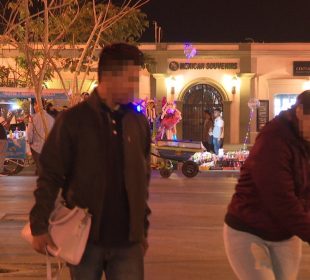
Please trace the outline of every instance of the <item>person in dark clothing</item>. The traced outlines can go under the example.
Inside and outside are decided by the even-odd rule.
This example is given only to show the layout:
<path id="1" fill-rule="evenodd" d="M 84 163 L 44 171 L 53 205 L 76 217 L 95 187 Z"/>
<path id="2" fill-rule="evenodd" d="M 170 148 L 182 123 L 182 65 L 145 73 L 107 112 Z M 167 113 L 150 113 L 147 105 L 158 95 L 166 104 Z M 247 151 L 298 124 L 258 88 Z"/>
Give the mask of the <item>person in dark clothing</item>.
<path id="1" fill-rule="evenodd" d="M 301 254 L 301 240 L 310 243 L 310 91 L 305 91 L 298 96 L 296 103 L 292 108 L 281 113 L 266 125 L 258 136 L 252 149 L 242 168 L 235 192 L 230 203 L 225 217 L 224 234 L 224 240 L 226 252 L 231 265 L 238 278 L 242 280 L 267 280 L 271 279 L 284 280 L 293 280 L 297 278 Z"/>
<path id="2" fill-rule="evenodd" d="M 47 103 L 45 107 L 46 112 L 51 116 L 54 118 L 56 118 L 58 114 L 58 111 L 55 109 L 53 104 L 51 103 Z"/>
<path id="3" fill-rule="evenodd" d="M 213 120 L 212 115 L 209 110 L 204 110 L 205 116 L 204 124 L 203 129 L 203 137 L 202 142 L 204 146 L 208 152 L 214 152 L 213 147 L 213 138 L 212 133 L 214 124 Z"/>
<path id="4" fill-rule="evenodd" d="M 77 265 L 69 265 L 72 280 L 99 280 L 105 272 L 106 279 L 131 280 L 144 280 L 143 263 L 143 258 L 148 246 L 147 237 L 149 224 L 148 217 L 150 210 L 147 204 L 150 173 L 150 149 L 151 139 L 150 130 L 147 119 L 143 114 L 136 111 L 132 102 L 138 93 L 139 83 L 139 71 L 143 62 L 143 55 L 136 47 L 126 44 L 120 43 L 103 47 L 98 66 L 98 76 L 99 84 L 89 98 L 75 106 L 61 113 L 57 118 L 54 126 L 47 139 L 40 157 L 41 167 L 35 192 L 36 202 L 30 213 L 30 222 L 32 234 L 34 238 L 33 247 L 39 252 L 43 253 L 46 245 L 55 247 L 48 233 L 48 219 L 60 188 L 68 207 L 77 206 L 88 209 L 92 216 L 92 222 L 89 239 L 81 262 Z"/>
<path id="5" fill-rule="evenodd" d="M 3 175 L 4 173 L 4 164 L 7 151 L 8 142 L 7 139 L 7 134 L 5 129 L 1 122 L 0 125 L 0 175 Z"/>

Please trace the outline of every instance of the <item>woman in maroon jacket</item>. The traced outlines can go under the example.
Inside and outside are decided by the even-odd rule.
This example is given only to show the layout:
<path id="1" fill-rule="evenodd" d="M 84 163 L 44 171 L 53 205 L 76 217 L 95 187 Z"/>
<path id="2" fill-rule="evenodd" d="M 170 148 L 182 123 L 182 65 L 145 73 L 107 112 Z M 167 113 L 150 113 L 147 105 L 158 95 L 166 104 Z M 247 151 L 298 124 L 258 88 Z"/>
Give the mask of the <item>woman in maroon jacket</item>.
<path id="1" fill-rule="evenodd" d="M 230 263 L 238 278 L 242 280 L 293 280 L 297 278 L 298 271 L 301 255 L 301 241 L 310 242 L 310 100 L 310 91 L 306 91 L 298 96 L 296 104 L 290 109 L 283 112 L 266 125 L 258 136 L 248 158 L 243 167 L 233 196 L 225 217 L 224 234 L 225 249 Z"/>

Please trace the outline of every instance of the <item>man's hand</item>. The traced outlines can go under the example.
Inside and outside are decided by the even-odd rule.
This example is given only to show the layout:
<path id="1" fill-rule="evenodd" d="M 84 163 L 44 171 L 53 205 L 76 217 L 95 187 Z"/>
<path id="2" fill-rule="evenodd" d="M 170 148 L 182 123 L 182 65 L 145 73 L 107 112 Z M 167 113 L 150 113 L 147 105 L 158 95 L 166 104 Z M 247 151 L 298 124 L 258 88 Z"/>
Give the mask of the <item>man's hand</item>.
<path id="1" fill-rule="evenodd" d="M 46 254 L 46 247 L 48 246 L 54 250 L 57 250 L 57 246 L 56 246 L 48 233 L 46 233 L 41 235 L 35 236 L 33 236 L 33 239 L 32 246 L 37 252 L 42 254 Z"/>

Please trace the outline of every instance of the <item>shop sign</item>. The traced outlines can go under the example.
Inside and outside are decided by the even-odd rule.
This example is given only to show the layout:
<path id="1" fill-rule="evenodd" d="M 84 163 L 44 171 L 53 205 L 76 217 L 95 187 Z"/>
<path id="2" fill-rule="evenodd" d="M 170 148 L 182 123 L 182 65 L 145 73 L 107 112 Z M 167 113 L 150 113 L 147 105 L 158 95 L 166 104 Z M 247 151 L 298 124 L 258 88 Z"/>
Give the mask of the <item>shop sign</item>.
<path id="1" fill-rule="evenodd" d="M 186 70 L 217 70 L 217 69 L 221 70 L 225 70 L 238 69 L 238 63 L 225 63 L 219 62 L 199 63 L 190 63 L 173 61 L 169 63 L 169 68 L 171 71 Z"/>
<path id="2" fill-rule="evenodd" d="M 269 120 L 269 100 L 259 100 L 260 104 L 260 105 L 257 109 L 257 131 L 260 131 L 265 125 Z"/>
<path id="3" fill-rule="evenodd" d="M 310 61 L 294 61 L 293 64 L 293 75 L 296 76 L 310 76 Z"/>

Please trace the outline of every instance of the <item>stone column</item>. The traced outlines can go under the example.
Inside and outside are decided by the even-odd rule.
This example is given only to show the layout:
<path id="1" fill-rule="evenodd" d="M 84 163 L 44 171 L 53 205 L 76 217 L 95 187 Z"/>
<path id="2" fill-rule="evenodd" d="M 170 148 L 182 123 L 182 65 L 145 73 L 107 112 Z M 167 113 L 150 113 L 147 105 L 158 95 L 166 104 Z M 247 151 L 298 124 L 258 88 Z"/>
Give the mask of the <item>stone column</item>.
<path id="1" fill-rule="evenodd" d="M 156 96 L 157 100 L 162 100 L 163 97 L 167 97 L 167 92 L 165 80 L 166 76 L 166 74 L 160 73 L 156 73 L 152 75 L 156 80 L 156 87 L 155 85 L 156 91 Z"/>
<path id="2" fill-rule="evenodd" d="M 183 121 L 181 120 L 177 125 L 177 136 L 178 140 L 184 139 L 183 138 Z M 177 108 L 181 113 L 183 118 L 183 101 L 179 100 L 175 100 L 175 103 Z"/>
<path id="3" fill-rule="evenodd" d="M 223 109 L 224 115 L 223 113 L 224 127 L 224 145 L 232 143 L 231 134 L 231 101 L 223 101 Z"/>

